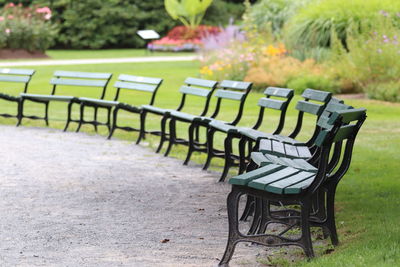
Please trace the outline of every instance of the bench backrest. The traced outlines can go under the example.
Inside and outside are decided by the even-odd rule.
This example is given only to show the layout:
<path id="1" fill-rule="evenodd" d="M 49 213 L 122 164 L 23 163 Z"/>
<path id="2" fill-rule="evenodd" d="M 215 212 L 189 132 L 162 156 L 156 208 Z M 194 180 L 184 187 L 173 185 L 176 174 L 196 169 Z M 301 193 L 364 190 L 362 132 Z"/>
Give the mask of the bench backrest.
<path id="1" fill-rule="evenodd" d="M 276 110 L 280 111 L 280 119 L 276 129 L 272 134 L 279 134 L 283 128 L 285 120 L 285 115 L 289 104 L 294 95 L 294 90 L 286 88 L 269 87 L 264 91 L 265 97 L 259 99 L 257 104 L 260 108 L 259 115 L 256 123 L 253 128 L 258 129 L 262 123 L 265 109 L 269 109 Z"/>
<path id="2" fill-rule="evenodd" d="M 0 68 L 0 82 L 6 82 L 19 83 L 23 84 L 24 90 L 23 92 L 26 93 L 28 88 L 28 85 L 32 77 L 35 72 L 35 70 L 29 69 L 16 69 L 4 68 Z"/>
<path id="3" fill-rule="evenodd" d="M 184 85 L 180 87 L 179 91 L 182 95 L 180 103 L 177 109 L 179 111 L 184 108 L 187 96 L 193 96 L 198 98 L 202 98 L 204 101 L 204 106 L 199 116 L 203 116 L 207 113 L 212 93 L 213 93 L 217 85 L 217 81 L 195 78 L 189 77 L 184 80 Z"/>
<path id="4" fill-rule="evenodd" d="M 332 182 L 337 184 L 347 171 L 350 165 L 355 139 L 360 129 L 366 118 L 366 109 L 362 108 L 354 109 L 350 108 L 350 109 L 336 111 L 331 114 L 327 123 L 330 126 L 320 132 L 317 137 L 315 143 L 320 150 L 320 156 L 318 164 L 318 170 L 317 175 L 310 187 L 309 190 L 314 191 L 323 183 L 328 180 L 331 184 Z M 329 163 L 332 147 L 336 148 L 336 144 L 341 144 L 345 142 L 344 149 L 340 149 L 339 161 L 340 163 L 335 169 L 329 168 Z"/>
<path id="5" fill-rule="evenodd" d="M 330 100 L 333 95 L 329 92 L 322 91 L 311 89 L 306 89 L 301 95 L 305 100 L 299 100 L 296 105 L 296 109 L 299 111 L 295 128 L 289 137 L 294 138 L 299 134 L 302 128 L 303 122 L 303 118 L 305 113 L 316 117 L 316 121 L 322 113 L 325 107 Z M 306 143 L 309 145 L 314 141 L 319 131 L 319 127 L 316 125 L 314 132 L 312 136 Z"/>
<path id="6" fill-rule="evenodd" d="M 119 101 L 120 92 L 121 90 L 132 91 L 139 91 L 148 93 L 151 95 L 149 105 L 153 105 L 156 94 L 163 80 L 159 78 L 139 76 L 130 75 L 124 74 L 120 74 L 117 81 L 115 82 L 114 86 L 116 89 L 116 93 L 114 101 Z"/>
<path id="7" fill-rule="evenodd" d="M 233 120 L 230 124 L 235 125 L 239 122 L 243 113 L 244 104 L 247 97 L 252 87 L 252 83 L 248 82 L 235 81 L 227 80 L 223 80 L 219 85 L 219 89 L 217 89 L 214 95 L 217 99 L 216 106 L 211 118 L 216 118 L 218 115 L 222 104 L 222 100 L 226 100 L 237 101 L 239 102 L 239 106 L 236 115 Z"/>
<path id="8" fill-rule="evenodd" d="M 52 78 L 51 78 L 50 82 L 53 86 L 51 94 L 55 96 L 57 86 L 63 86 L 86 87 L 95 87 L 101 89 L 101 93 L 98 99 L 104 99 L 107 87 L 112 75 L 111 73 L 104 73 L 86 72 L 64 71 L 55 71 Z"/>

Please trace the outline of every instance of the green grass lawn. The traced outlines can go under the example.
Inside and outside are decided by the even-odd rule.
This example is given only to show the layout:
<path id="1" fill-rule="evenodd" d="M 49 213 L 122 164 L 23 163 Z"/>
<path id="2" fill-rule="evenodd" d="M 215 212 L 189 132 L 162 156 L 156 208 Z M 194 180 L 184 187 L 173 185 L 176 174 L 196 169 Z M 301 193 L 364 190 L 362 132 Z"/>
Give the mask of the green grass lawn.
<path id="1" fill-rule="evenodd" d="M 377 101 L 357 99 L 344 101 L 356 107 L 365 107 L 368 111 L 368 118 L 360 132 L 355 146 L 351 168 L 340 184 L 337 193 L 337 224 L 341 243 L 333 253 L 327 254 L 320 252 L 318 257 L 311 261 L 301 260 L 292 264 L 299 266 L 400 266 L 400 177 L 397 164 L 400 164 L 400 104 L 395 104 Z M 198 62 L 165 62 L 163 63 L 134 63 L 87 65 L 52 67 L 54 66 L 36 67 L 37 72 L 32 80 L 29 91 L 33 93 L 49 93 L 51 88 L 48 82 L 55 69 L 67 70 L 106 72 L 114 73 L 113 82 L 120 73 L 160 77 L 165 79 L 154 104 L 161 107 L 176 108 L 179 103 L 178 89 L 186 77 L 198 75 Z M 255 104 L 262 94 L 258 92 L 252 92 L 247 101 L 241 126 L 249 126 L 255 123 L 258 113 L 258 109 Z M 66 104 L 50 103 L 50 127 L 63 129 L 66 115 Z M 295 124 L 296 116 L 294 106 L 299 97 L 295 97 L 289 107 L 284 133 L 289 133 Z M 96 97 L 101 92 L 85 88 L 72 92 L 62 87 L 58 94 L 75 94 Z M 122 113 L 119 119 L 120 124 L 138 125 L 138 116 Z M 130 95 L 121 95 L 121 101 L 141 103 L 149 100 L 144 94 L 137 97 Z M 221 118 L 229 120 L 236 105 L 230 103 L 221 110 Z M 29 103 L 26 109 L 28 113 L 42 114 L 44 107 L 37 104 Z M 119 131 L 113 137 L 134 141 L 138 134 Z M 271 131 L 278 120 L 278 114 L 272 113 L 266 118 L 271 122 L 262 130 Z M 186 146 L 173 148 L 171 156 L 183 159 L 186 153 Z M 73 52 L 50 51 L 49 55 L 55 52 L 57 58 L 70 58 L 80 55 Z M 306 119 L 304 126 L 305 131 L 299 140 L 312 133 L 314 122 Z M 202 104 L 198 101 L 188 102 L 188 112 L 198 113 Z M 156 117 L 148 117 L 147 129 L 157 129 L 160 120 Z M 2 101 L 1 112 L 15 112 L 16 108 L 14 104 Z M 44 122 L 28 120 L 23 121 L 23 126 L 45 126 Z M 146 140 L 152 150 L 158 143 L 158 137 L 148 137 Z M 194 162 L 201 164 L 205 161 L 204 155 L 195 154 L 192 158 Z M 212 169 L 221 170 L 222 160 L 217 159 L 212 162 Z M 106 99 L 113 99 L 115 92 L 111 82 Z M 16 120 L 0 118 L 1 124 L 15 124 Z M 284 256 L 274 260 L 282 265 L 289 265 Z M 217 134 L 215 143 L 221 146 L 224 136 Z M 85 125 L 81 131 L 94 134 L 93 128 Z M 185 136 L 187 128 L 178 125 L 180 135 Z M 16 94 L 19 89 L 7 85 L 10 93 Z M 106 136 L 107 132 L 102 126 L 98 134 Z M 83 53 L 81 58 L 88 58 L 87 54 Z M 72 124 L 71 131 L 77 126 Z M 2 84 L 2 89 L 7 86 Z M 215 107 L 211 102 L 211 108 Z"/>
<path id="2" fill-rule="evenodd" d="M 144 49 L 104 49 L 102 50 L 49 50 L 45 53 L 50 57 L 46 59 L 53 59 L 57 60 L 66 59 L 82 59 L 105 58 L 124 58 L 135 57 L 172 56 L 182 56 L 195 55 L 191 52 L 181 52 L 177 53 L 171 52 L 149 52 Z M 26 61 L 26 59 L 10 60 L 11 59 L 1 60 L 0 58 L 0 62 L 21 61 Z M 34 60 L 39 60 L 37 59 L 31 59 Z"/>

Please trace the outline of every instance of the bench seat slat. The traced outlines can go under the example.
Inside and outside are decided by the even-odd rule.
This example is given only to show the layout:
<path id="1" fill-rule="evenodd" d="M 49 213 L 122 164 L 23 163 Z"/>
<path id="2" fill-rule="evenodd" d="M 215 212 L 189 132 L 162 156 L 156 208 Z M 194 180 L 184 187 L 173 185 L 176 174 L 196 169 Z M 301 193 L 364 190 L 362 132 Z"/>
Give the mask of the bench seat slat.
<path id="1" fill-rule="evenodd" d="M 285 152 L 284 144 L 280 142 L 273 140 L 271 144 L 272 144 L 272 149 L 271 153 L 275 155 L 279 155 L 284 156 L 286 155 Z"/>
<path id="2" fill-rule="evenodd" d="M 32 94 L 22 93 L 19 95 L 23 98 L 28 98 L 40 100 L 45 101 L 55 101 L 68 102 L 76 98 L 73 96 L 64 96 L 52 95 L 48 95 Z"/>
<path id="3" fill-rule="evenodd" d="M 271 164 L 270 165 L 263 167 L 257 169 L 250 172 L 244 173 L 240 175 L 236 176 L 233 177 L 229 179 L 229 184 L 240 185 L 246 185 L 252 180 L 277 171 L 285 167 L 277 165 Z"/>
<path id="4" fill-rule="evenodd" d="M 165 114 L 172 111 L 173 110 L 161 108 L 155 106 L 149 105 L 142 105 L 141 107 L 144 109 L 154 113 L 161 114 Z"/>
<path id="5" fill-rule="evenodd" d="M 90 103 L 94 103 L 103 106 L 108 106 L 106 107 L 115 106 L 120 103 L 116 101 L 113 101 L 105 100 L 90 98 L 85 97 L 81 97 L 80 96 L 79 101 Z"/>
<path id="6" fill-rule="evenodd" d="M 226 90 L 224 90 L 220 89 L 216 91 L 215 96 L 219 98 L 221 98 L 233 100 L 240 101 L 245 95 L 245 93 L 241 92 L 237 92 Z"/>
<path id="7" fill-rule="evenodd" d="M 171 116 L 182 120 L 189 121 L 193 121 L 197 116 L 183 112 L 175 111 L 175 110 L 170 112 Z"/>
<path id="8" fill-rule="evenodd" d="M 65 71 L 55 71 L 54 74 L 55 77 L 59 77 L 78 78 L 99 79 L 110 79 L 112 75 L 111 73 L 103 73 L 85 72 Z"/>
<path id="9" fill-rule="evenodd" d="M 270 153 L 271 153 L 272 149 L 272 141 L 269 139 L 262 139 L 261 141 L 260 139 L 259 147 L 259 151 L 263 153 L 263 154 Z"/>
<path id="10" fill-rule="evenodd" d="M 271 138 L 274 136 L 271 134 L 265 133 L 260 131 L 249 128 L 241 128 L 240 130 L 239 128 L 239 133 L 253 140 L 257 140 L 261 138 Z"/>
<path id="11" fill-rule="evenodd" d="M 248 183 L 248 186 L 256 189 L 263 190 L 264 190 L 267 185 L 285 178 L 291 175 L 295 174 L 299 172 L 299 170 L 289 167 L 285 167 L 285 168 L 275 172 L 262 177 L 252 181 Z M 269 166 L 271 165 L 266 165 Z"/>
<path id="12" fill-rule="evenodd" d="M 294 186 L 310 178 L 311 177 L 315 176 L 315 173 L 305 172 L 303 171 L 293 175 L 285 178 L 275 182 L 266 185 L 265 190 L 269 192 L 278 194 L 282 194 L 284 193 L 284 189 L 288 187 Z"/>
<path id="13" fill-rule="evenodd" d="M 115 81 L 114 87 L 118 88 L 136 90 L 148 92 L 153 92 L 157 89 L 158 85 L 143 84 L 131 82 L 125 82 L 117 81 L 116 83 Z"/>
<path id="14" fill-rule="evenodd" d="M 50 80 L 50 84 L 56 85 L 75 86 L 80 86 L 99 87 L 104 87 L 107 83 L 107 81 L 99 80 L 89 80 L 71 79 L 57 78 L 53 78 Z"/>
<path id="15" fill-rule="evenodd" d="M 302 181 L 296 184 L 289 186 L 284 189 L 284 194 L 297 194 L 301 193 L 304 189 L 308 188 L 314 180 L 315 176 L 315 175 L 309 178 Z"/>
<path id="16" fill-rule="evenodd" d="M 222 122 L 223 121 L 214 120 L 209 123 L 209 126 L 220 131 L 227 133 L 237 133 L 238 131 L 238 127 Z"/>
<path id="17" fill-rule="evenodd" d="M 297 148 L 297 153 L 298 151 L 299 158 L 303 158 L 307 159 L 311 157 L 312 156 L 310 151 L 308 147 L 306 146 L 299 146 L 295 147 Z"/>
<path id="18" fill-rule="evenodd" d="M 287 144 L 284 144 L 285 152 L 288 157 L 295 158 L 299 157 L 299 156 L 296 146 L 291 145 Z"/>

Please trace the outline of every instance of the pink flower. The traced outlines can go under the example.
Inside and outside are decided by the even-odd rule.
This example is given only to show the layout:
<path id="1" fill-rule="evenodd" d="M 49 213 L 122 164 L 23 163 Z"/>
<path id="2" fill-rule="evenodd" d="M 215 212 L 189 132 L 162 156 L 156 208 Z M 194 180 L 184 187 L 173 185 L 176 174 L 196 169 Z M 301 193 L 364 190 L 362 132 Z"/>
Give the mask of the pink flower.
<path id="1" fill-rule="evenodd" d="M 46 20 L 50 20 L 52 16 L 51 14 L 47 13 L 46 15 L 45 13 L 44 19 Z"/>
<path id="2" fill-rule="evenodd" d="M 51 8 L 45 7 L 41 7 L 43 8 L 38 8 L 36 9 L 36 13 L 52 14 L 50 13 L 52 13 L 50 9 Z"/>
<path id="3" fill-rule="evenodd" d="M 6 7 L 14 7 L 15 5 L 15 4 L 11 2 L 11 4 L 10 2 L 7 6 L 6 4 Z"/>
<path id="4" fill-rule="evenodd" d="M 8 15 L 8 19 L 13 19 L 15 17 L 12 15 Z"/>
<path id="5" fill-rule="evenodd" d="M 2 16 L 0 16 L 0 21 L 4 21 L 4 17 Z"/>
<path id="6" fill-rule="evenodd" d="M 6 34 L 10 34 L 11 32 L 12 31 L 8 28 L 4 30 L 6 31 L 5 32 Z"/>

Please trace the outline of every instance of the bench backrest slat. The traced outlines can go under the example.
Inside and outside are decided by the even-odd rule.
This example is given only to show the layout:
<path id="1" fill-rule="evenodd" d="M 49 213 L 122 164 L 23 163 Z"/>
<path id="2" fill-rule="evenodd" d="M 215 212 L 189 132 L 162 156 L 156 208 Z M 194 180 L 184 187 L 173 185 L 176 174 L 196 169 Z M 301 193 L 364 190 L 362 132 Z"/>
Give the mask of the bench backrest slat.
<path id="1" fill-rule="evenodd" d="M 196 86 L 210 88 L 210 89 L 216 86 L 217 82 L 212 80 L 210 80 L 200 79 L 196 78 L 189 77 L 185 79 L 184 83 L 191 86 Z"/>
<path id="2" fill-rule="evenodd" d="M 11 82 L 24 83 L 28 83 L 30 81 L 31 77 L 32 76 L 12 76 L 0 75 L 0 82 Z"/>
<path id="3" fill-rule="evenodd" d="M 306 88 L 302 94 L 302 98 L 303 97 L 306 99 L 322 102 L 328 102 L 330 99 L 332 95 L 332 93 L 324 91 L 322 91 L 311 89 L 308 88 L 307 90 Z"/>
<path id="4" fill-rule="evenodd" d="M 122 89 L 126 89 L 143 91 L 148 92 L 154 92 L 158 87 L 158 85 L 148 84 L 144 84 L 131 82 L 127 82 L 117 81 L 116 83 L 115 81 L 114 87 Z"/>
<path id="5" fill-rule="evenodd" d="M 53 76 L 58 77 L 74 78 L 91 79 L 103 79 L 108 80 L 111 78 L 112 74 L 110 73 L 102 73 L 88 72 L 84 72 L 66 71 L 55 71 L 53 75 Z"/>
<path id="6" fill-rule="evenodd" d="M 324 129 L 328 129 L 332 128 L 332 125 L 328 123 L 332 114 L 336 111 L 351 109 L 352 107 L 348 105 L 343 104 L 335 100 L 331 99 L 330 101 L 325 108 L 323 112 L 319 118 L 317 122 L 317 125 L 322 128 Z"/>
<path id="7" fill-rule="evenodd" d="M 35 73 L 35 70 L 29 69 L 16 69 L 4 68 L 0 68 L 0 74 L 20 75 L 24 75 L 31 76 Z"/>
<path id="8" fill-rule="evenodd" d="M 220 84 L 219 86 L 222 88 L 238 90 L 242 90 L 247 91 L 251 87 L 251 83 L 249 82 L 234 81 L 230 80 L 223 80 Z"/>
<path id="9" fill-rule="evenodd" d="M 323 111 L 324 109 L 324 105 L 301 100 L 299 101 L 298 101 L 296 105 L 296 109 L 303 112 L 319 116 Z"/>
<path id="10" fill-rule="evenodd" d="M 104 80 L 91 80 L 73 79 L 57 78 L 53 78 L 50 80 L 50 84 L 55 85 L 75 86 L 81 86 L 98 87 L 102 87 L 106 86 L 108 81 Z"/>
<path id="11" fill-rule="evenodd" d="M 118 78 L 119 81 L 130 82 L 142 83 L 149 84 L 157 85 L 158 86 L 162 81 L 162 79 L 161 78 L 157 78 L 140 76 L 129 75 L 125 74 L 121 74 Z"/>
<path id="12" fill-rule="evenodd" d="M 285 98 L 290 98 L 294 95 L 294 91 L 292 89 L 284 88 L 272 87 L 268 87 L 264 92 L 265 95 L 267 96 L 271 96 Z"/>
<path id="13" fill-rule="evenodd" d="M 241 101 L 243 97 L 245 97 L 246 94 L 244 92 L 240 92 L 230 91 L 226 90 L 218 89 L 215 94 L 215 97 L 227 99 L 238 101 Z"/>
<path id="14" fill-rule="evenodd" d="M 181 86 L 179 90 L 182 94 L 198 96 L 203 97 L 208 97 L 210 94 L 211 93 L 210 90 L 196 87 L 192 86 Z"/>
<path id="15" fill-rule="evenodd" d="M 259 99 L 258 104 L 258 106 L 273 109 L 278 110 L 282 110 L 285 106 L 287 103 L 287 101 L 279 100 L 277 99 L 265 98 L 266 97 Z"/>

